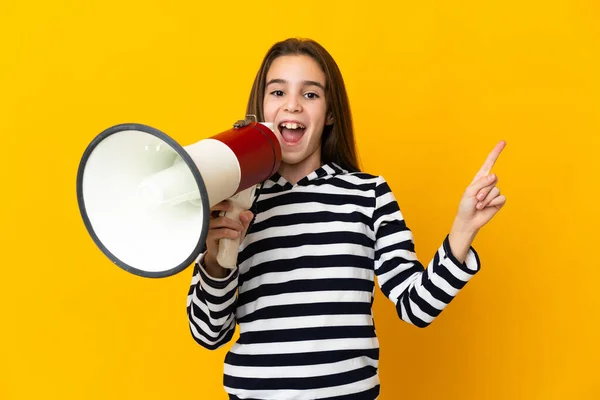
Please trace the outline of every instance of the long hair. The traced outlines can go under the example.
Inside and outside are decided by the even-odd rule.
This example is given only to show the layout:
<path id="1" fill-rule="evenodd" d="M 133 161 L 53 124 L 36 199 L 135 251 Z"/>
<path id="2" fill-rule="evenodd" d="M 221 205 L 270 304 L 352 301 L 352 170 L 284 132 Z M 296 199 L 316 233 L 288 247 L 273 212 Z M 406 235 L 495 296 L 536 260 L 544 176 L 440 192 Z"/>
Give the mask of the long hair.
<path id="1" fill-rule="evenodd" d="M 324 127 L 322 138 L 321 163 L 333 162 L 351 172 L 360 171 L 355 144 L 351 112 L 348 98 L 342 75 L 333 57 L 318 43 L 310 39 L 290 38 L 273 45 L 266 54 L 255 78 L 247 106 L 247 114 L 256 116 L 259 121 L 264 121 L 263 103 L 264 99 L 267 73 L 272 63 L 277 57 L 289 55 L 306 55 L 312 57 L 322 69 L 326 77 L 325 88 L 325 94 L 327 109 L 333 117 L 334 123 Z"/>

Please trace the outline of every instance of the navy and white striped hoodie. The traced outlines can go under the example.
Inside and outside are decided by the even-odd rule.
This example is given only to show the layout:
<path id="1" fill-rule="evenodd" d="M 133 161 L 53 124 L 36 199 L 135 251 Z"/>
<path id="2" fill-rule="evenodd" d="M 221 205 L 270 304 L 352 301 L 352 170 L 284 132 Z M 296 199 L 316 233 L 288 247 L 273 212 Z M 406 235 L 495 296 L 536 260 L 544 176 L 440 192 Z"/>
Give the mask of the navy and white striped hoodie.
<path id="1" fill-rule="evenodd" d="M 395 304 L 399 319 L 423 328 L 433 321 L 481 267 L 475 249 L 470 249 L 465 263 L 461 264 L 451 253 L 447 235 L 425 270 L 416 256 L 412 234 L 406 224 L 397 202 L 384 178 L 360 172 L 350 173 L 330 162 L 293 185 L 277 174 L 266 181 L 256 204 L 255 219 L 240 248 L 238 267 L 222 280 L 210 277 L 202 266 L 202 255 L 195 266 L 187 302 L 190 329 L 194 339 L 207 350 L 219 348 L 231 340 L 237 324 L 240 330 L 239 338 L 225 357 L 223 386 L 231 399 L 376 399 L 379 394 L 378 362 L 379 345 L 371 313 L 376 282 L 385 296 Z"/>

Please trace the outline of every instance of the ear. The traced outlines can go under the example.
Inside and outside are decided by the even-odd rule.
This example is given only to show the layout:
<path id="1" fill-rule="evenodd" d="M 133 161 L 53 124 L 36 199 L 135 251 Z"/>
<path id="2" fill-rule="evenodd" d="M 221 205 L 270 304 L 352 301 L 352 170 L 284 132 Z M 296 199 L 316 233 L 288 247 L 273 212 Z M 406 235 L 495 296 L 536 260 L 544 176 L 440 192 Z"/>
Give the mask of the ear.
<path id="1" fill-rule="evenodd" d="M 334 121 L 333 114 L 332 112 L 328 112 L 327 117 L 325 124 L 326 126 L 333 125 Z"/>

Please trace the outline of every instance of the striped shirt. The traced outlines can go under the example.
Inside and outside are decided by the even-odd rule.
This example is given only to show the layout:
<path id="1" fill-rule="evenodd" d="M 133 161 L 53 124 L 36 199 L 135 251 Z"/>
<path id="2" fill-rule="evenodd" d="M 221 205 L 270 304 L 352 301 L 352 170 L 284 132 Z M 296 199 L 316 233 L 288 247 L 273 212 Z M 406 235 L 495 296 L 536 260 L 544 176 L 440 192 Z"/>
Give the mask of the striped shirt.
<path id="1" fill-rule="evenodd" d="M 465 263 L 461 263 L 451 254 L 447 235 L 426 269 L 416 257 L 412 233 L 407 227 L 397 202 L 384 178 L 360 172 L 350 173 L 332 163 L 323 166 L 293 185 L 277 174 L 266 181 L 256 203 L 255 220 L 240 247 L 238 266 L 224 279 L 214 279 L 202 267 L 202 254 L 195 266 L 187 302 L 187 310 L 192 337 L 207 350 L 219 348 L 231 340 L 237 324 L 240 330 L 239 338 L 225 357 L 223 384 L 231 399 L 349 399 L 372 400 L 378 398 L 380 387 L 378 372 L 379 346 L 372 315 L 375 281 L 385 296 L 395 304 L 399 318 L 418 327 L 425 327 L 433 321 L 481 267 L 475 249 L 470 249 Z"/>

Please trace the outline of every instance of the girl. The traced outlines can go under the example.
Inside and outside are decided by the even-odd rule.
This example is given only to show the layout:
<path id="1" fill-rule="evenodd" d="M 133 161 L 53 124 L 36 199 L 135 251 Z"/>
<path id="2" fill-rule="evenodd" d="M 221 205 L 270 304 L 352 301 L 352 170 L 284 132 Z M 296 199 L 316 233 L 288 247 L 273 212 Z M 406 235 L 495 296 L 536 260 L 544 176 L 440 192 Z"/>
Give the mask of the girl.
<path id="1" fill-rule="evenodd" d="M 383 177 L 360 172 L 356 158 L 350 109 L 343 80 L 335 61 L 323 47 L 311 40 L 288 39 L 273 46 L 264 59 L 252 87 L 247 113 L 256 115 L 259 121 L 273 122 L 282 147 L 282 163 L 278 172 L 264 183 L 253 209 L 241 214 L 241 224 L 218 214 L 229 209 L 227 201 L 213 207 L 206 252 L 200 256 L 194 270 L 187 305 L 191 333 L 199 344 L 208 349 L 217 349 L 230 341 L 238 323 L 241 335 L 225 357 L 224 386 L 231 399 L 376 399 L 380 391 L 378 372 L 378 342 L 371 311 L 376 277 L 381 291 L 395 304 L 399 318 L 418 327 L 425 327 L 433 321 L 481 267 L 478 257 L 471 244 L 477 233 L 507 201 L 496 186 L 497 178 L 489 173 L 505 143 L 498 144 L 465 192 L 452 227 L 426 269 L 416 258 L 412 234 L 406 224 L 395 198 Z M 219 238 L 233 238 L 242 236 L 237 268 L 232 270 L 219 267 L 216 258 Z"/>

